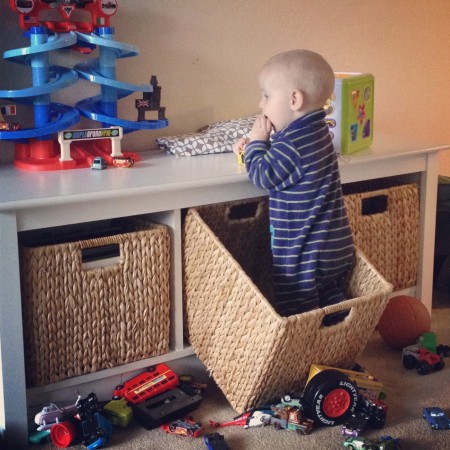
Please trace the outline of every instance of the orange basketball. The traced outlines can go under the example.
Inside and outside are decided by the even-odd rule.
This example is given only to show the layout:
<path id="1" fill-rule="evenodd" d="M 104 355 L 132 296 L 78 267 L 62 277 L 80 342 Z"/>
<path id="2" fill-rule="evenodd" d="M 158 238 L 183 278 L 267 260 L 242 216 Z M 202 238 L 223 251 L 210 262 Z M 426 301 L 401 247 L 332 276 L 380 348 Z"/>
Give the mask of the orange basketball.
<path id="1" fill-rule="evenodd" d="M 424 333 L 430 331 L 431 327 L 431 317 L 426 307 L 419 299 L 404 295 L 400 295 L 391 298 L 388 303 L 382 315 L 378 324 L 377 329 L 384 341 L 392 348 L 399 349 L 415 343 L 419 336 Z"/>

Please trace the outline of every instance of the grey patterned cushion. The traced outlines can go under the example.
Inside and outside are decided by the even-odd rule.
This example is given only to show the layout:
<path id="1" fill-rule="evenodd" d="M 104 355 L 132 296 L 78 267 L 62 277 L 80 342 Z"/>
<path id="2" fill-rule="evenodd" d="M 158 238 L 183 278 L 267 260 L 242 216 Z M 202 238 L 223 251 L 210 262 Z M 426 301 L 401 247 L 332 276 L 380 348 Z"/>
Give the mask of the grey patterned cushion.
<path id="1" fill-rule="evenodd" d="M 232 152 L 232 146 L 237 139 L 248 136 L 255 120 L 256 116 L 250 116 L 250 117 L 214 123 L 208 126 L 203 130 L 196 132 L 182 135 L 166 137 L 161 137 L 156 139 L 158 146 L 162 149 L 170 153 L 180 156 L 191 156 L 203 154 Z"/>

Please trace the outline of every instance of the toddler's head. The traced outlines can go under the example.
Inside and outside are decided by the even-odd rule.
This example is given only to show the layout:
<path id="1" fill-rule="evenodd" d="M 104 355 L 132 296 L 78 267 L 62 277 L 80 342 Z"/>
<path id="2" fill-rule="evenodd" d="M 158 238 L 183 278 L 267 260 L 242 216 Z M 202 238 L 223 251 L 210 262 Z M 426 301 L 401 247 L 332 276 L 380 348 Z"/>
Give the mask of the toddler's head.
<path id="1" fill-rule="evenodd" d="M 275 55 L 268 60 L 262 68 L 259 77 L 259 82 L 262 95 L 260 105 L 262 112 L 272 123 L 276 131 L 280 131 L 295 119 L 317 109 L 322 108 L 333 93 L 335 79 L 333 70 L 326 60 L 320 55 L 308 50 L 292 50 Z"/>

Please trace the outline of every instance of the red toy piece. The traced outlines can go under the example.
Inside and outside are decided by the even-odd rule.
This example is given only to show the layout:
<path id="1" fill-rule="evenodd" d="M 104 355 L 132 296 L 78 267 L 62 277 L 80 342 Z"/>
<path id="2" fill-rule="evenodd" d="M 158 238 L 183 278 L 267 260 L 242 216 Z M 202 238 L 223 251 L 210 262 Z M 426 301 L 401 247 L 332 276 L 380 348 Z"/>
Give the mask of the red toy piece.
<path id="1" fill-rule="evenodd" d="M 226 422 L 221 422 L 223 423 L 212 421 L 210 419 L 210 425 L 217 428 L 219 427 L 234 426 L 246 426 L 250 417 L 252 416 L 253 412 L 254 411 L 248 411 L 244 413 L 235 417 L 232 421 Z"/>
<path id="2" fill-rule="evenodd" d="M 76 438 L 77 433 L 76 428 L 72 422 L 68 421 L 64 421 L 56 424 L 51 427 L 50 433 L 51 439 L 54 445 L 59 448 L 66 448 L 70 446 Z"/>
<path id="3" fill-rule="evenodd" d="M 134 164 L 134 159 L 131 157 L 121 156 L 123 157 L 113 157 L 112 160 L 114 166 L 122 168 L 128 168 L 133 166 Z"/>
<path id="4" fill-rule="evenodd" d="M 130 404 L 137 404 L 142 402 L 145 400 L 167 391 L 176 387 L 179 385 L 179 380 L 177 375 L 166 364 L 162 363 L 149 367 L 146 371 L 127 381 L 122 385 L 119 385 L 114 389 L 113 397 L 126 398 Z"/>
<path id="5" fill-rule="evenodd" d="M 161 428 L 167 433 L 193 437 L 197 437 L 201 435 L 204 430 L 201 423 L 195 422 L 192 417 L 188 417 L 183 419 L 177 419 L 169 423 L 161 425 Z"/>
<path id="6" fill-rule="evenodd" d="M 98 0 L 10 0 L 10 5 L 12 10 L 20 15 L 20 27 L 28 31 L 31 27 L 44 26 L 54 32 L 63 33 L 71 31 L 77 31 L 85 33 L 92 33 L 96 27 L 110 27 L 110 17 L 116 13 L 117 9 L 117 0 L 108 1 Z M 54 17 L 53 10 L 59 12 L 59 20 L 53 20 L 49 17 Z"/>

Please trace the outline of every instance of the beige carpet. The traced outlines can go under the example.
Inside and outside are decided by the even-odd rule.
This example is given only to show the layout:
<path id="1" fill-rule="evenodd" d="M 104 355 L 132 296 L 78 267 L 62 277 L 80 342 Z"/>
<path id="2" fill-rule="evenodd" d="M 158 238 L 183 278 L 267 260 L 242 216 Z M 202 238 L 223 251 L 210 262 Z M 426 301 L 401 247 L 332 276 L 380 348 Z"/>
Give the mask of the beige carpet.
<path id="1" fill-rule="evenodd" d="M 365 435 L 372 438 L 382 435 L 390 435 L 400 439 L 402 450 L 450 450 L 450 430 L 432 430 L 422 418 L 422 407 L 440 405 L 450 416 L 450 358 L 446 358 L 446 366 L 442 371 L 423 376 L 403 368 L 401 362 L 401 352 L 388 348 L 375 331 L 358 362 L 385 385 L 388 396 L 386 401 L 389 408 L 386 427 L 381 430 L 369 430 Z M 301 436 L 292 431 L 282 430 L 278 431 L 271 427 L 246 429 L 239 427 L 226 427 L 217 430 L 224 435 L 231 450 L 292 450 L 296 449 L 321 450 L 345 448 L 341 445 L 344 440 L 340 433 L 340 427 L 315 429 L 311 435 Z M 195 449 L 206 449 L 203 439 L 169 435 L 158 429 L 148 431 L 134 424 L 125 430 L 115 430 L 108 447 L 114 449 L 180 450 Z M 213 381 L 209 380 L 209 387 L 202 405 L 193 414 L 195 419 L 206 425 L 209 420 L 224 421 L 232 419 L 236 414 L 219 390 L 214 385 Z M 433 330 L 436 334 L 438 343 L 450 345 L 450 308 L 434 308 L 433 313 Z M 195 358 L 189 358 L 183 367 L 171 366 L 179 373 L 190 372 L 200 378 L 206 378 L 206 374 Z M 38 448 L 45 450 L 55 448 L 51 443 Z M 207 432 L 217 431 L 207 426 Z"/>

